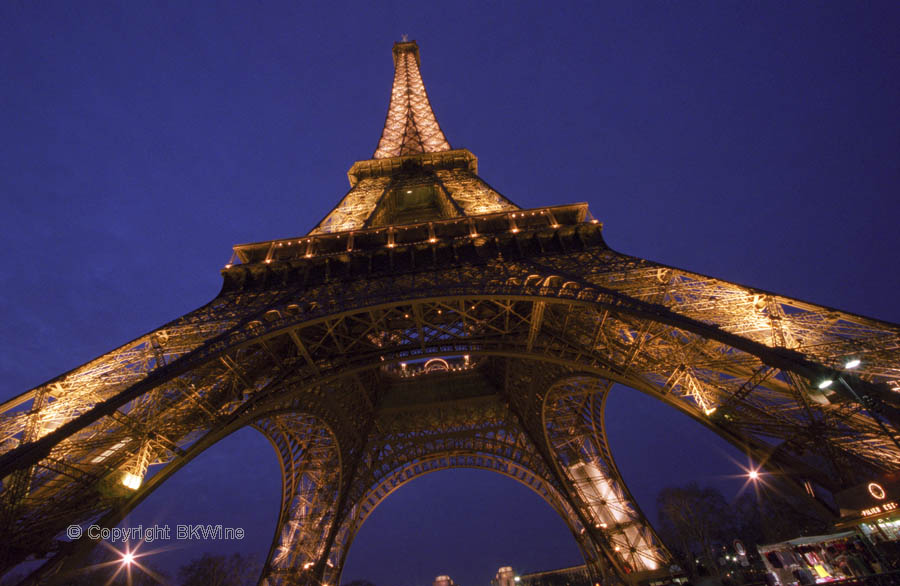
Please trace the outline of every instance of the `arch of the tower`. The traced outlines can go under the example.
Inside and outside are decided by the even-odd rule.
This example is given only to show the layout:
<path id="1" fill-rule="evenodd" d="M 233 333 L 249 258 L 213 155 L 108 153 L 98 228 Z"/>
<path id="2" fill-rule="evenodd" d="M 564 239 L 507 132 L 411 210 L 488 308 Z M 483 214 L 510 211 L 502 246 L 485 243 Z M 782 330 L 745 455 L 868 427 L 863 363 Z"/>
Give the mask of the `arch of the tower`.
<path id="1" fill-rule="evenodd" d="M 532 490 L 554 509 L 570 530 L 585 560 L 589 563 L 596 560 L 598 553 L 586 533 L 578 515 L 551 479 L 512 459 L 488 451 L 468 450 L 456 450 L 435 454 L 395 468 L 379 482 L 364 493 L 349 510 L 340 527 L 330 554 L 324 578 L 325 583 L 337 583 L 354 539 L 368 518 L 381 503 L 401 487 L 427 474 L 443 470 L 463 468 L 483 470 L 497 473 L 516 481 Z"/>
<path id="2" fill-rule="evenodd" d="M 46 548 L 69 524 L 113 517 L 134 499 L 109 492 L 96 499 L 98 485 L 139 473 L 151 464 L 179 467 L 193 448 L 239 420 L 249 423 L 276 409 L 302 411 L 311 400 L 322 410 L 340 444 L 343 469 L 361 456 L 370 430 L 366 425 L 377 411 L 384 381 L 419 375 L 402 370 L 434 358 L 492 381 L 531 438 L 546 437 L 556 451 L 562 437 L 545 432 L 545 394 L 553 381 L 531 384 L 552 371 L 556 377 L 580 373 L 615 381 L 651 394 L 696 419 L 769 466 L 782 467 L 829 488 L 839 488 L 874 473 L 898 468 L 900 457 L 891 437 L 860 403 L 816 389 L 811 379 L 824 363 L 863 349 L 869 371 L 852 382 L 863 390 L 880 381 L 896 383 L 900 361 L 889 343 L 899 338 L 896 326 L 778 298 L 660 267 L 577 278 L 509 261 L 472 268 L 448 267 L 432 274 L 370 278 L 361 293 L 340 280 L 299 293 L 228 293 L 193 317 L 154 333 L 14 401 L 0 423 L 7 444 L 22 444 L 2 457 L 12 481 L 4 486 L 4 512 L 22 551 Z M 208 313 L 255 303 L 253 313 L 205 333 L 196 324 L 210 322 Z M 566 484 L 567 468 L 556 476 L 567 497 L 591 500 Z M 618 281 L 630 283 L 628 292 L 610 289 Z M 599 259 L 581 259 L 582 266 L 603 266 Z M 154 430 L 143 429 L 139 421 L 154 421 Z M 598 449 L 582 443 L 582 455 Z M 554 368 L 517 367 L 530 364 L 550 365 Z"/>
<path id="3" fill-rule="evenodd" d="M 600 577 L 606 565 L 591 534 L 585 531 L 582 517 L 573 505 L 570 494 L 554 472 L 540 443 L 536 444 L 518 422 L 491 379 L 484 375 L 484 365 L 480 356 L 470 355 L 466 358 L 430 358 L 416 365 L 411 363 L 389 364 L 378 360 L 368 374 L 382 390 L 372 424 L 359 426 L 367 430 L 360 449 L 346 455 L 344 469 L 348 471 L 341 496 L 329 518 L 336 517 L 338 524 L 331 530 L 295 528 L 310 541 L 307 550 L 318 554 L 275 572 L 267 567 L 266 584 L 337 583 L 352 541 L 364 522 L 379 504 L 401 486 L 425 474 L 438 470 L 462 467 L 488 470 L 505 475 L 525 485 L 542 497 L 565 521 L 587 561 Z M 308 390 L 301 390 L 280 403 L 280 410 L 300 409 Z M 282 548 L 286 529 L 279 524 L 273 549 Z M 340 383 L 331 386 L 333 396 L 340 392 Z M 355 376 L 350 375 L 348 388 L 353 389 Z M 285 486 L 290 486 L 290 475 L 285 474 Z"/>

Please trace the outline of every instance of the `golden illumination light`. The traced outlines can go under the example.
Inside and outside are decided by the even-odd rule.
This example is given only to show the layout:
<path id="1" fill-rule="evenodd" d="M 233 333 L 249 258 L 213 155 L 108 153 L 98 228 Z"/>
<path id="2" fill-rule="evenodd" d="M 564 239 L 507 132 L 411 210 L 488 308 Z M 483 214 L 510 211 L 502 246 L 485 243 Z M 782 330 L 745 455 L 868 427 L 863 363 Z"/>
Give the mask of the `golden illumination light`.
<path id="1" fill-rule="evenodd" d="M 106 561 L 83 568 L 84 571 L 109 567 L 116 569 L 113 574 L 104 584 L 121 583 L 134 584 L 138 574 L 145 574 L 151 578 L 153 583 L 163 584 L 167 583 L 165 578 L 142 564 L 139 559 L 166 550 L 160 549 L 139 552 L 140 547 L 144 544 L 143 540 L 132 549 L 127 544 L 124 550 L 119 550 L 105 541 L 100 540 L 101 544 L 115 556 Z M 116 579 L 121 575 L 121 580 Z"/>
<path id="2" fill-rule="evenodd" d="M 133 490 L 137 490 L 141 486 L 142 482 L 142 477 L 131 473 L 126 471 L 122 478 L 121 483 L 128 488 Z"/>
<path id="3" fill-rule="evenodd" d="M 748 462 L 744 464 L 732 458 L 730 458 L 740 469 L 742 473 L 732 476 L 735 478 L 739 478 L 743 480 L 743 484 L 738 492 L 739 495 L 751 487 L 759 499 L 760 497 L 760 491 L 767 487 L 771 488 L 768 482 L 773 473 L 764 471 L 765 462 L 756 462 L 748 457 Z"/>

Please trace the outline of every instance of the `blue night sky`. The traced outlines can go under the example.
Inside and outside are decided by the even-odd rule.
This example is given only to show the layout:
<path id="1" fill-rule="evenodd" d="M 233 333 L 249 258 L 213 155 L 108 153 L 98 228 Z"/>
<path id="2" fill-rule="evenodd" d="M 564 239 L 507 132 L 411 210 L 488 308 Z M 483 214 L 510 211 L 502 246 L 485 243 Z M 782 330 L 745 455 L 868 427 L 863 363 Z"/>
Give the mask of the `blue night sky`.
<path id="1" fill-rule="evenodd" d="M 405 33 L 420 43 L 423 75 L 436 115 L 451 144 L 476 153 L 482 178 L 524 208 L 585 201 L 604 224 L 607 242 L 621 252 L 898 323 L 900 180 L 900 4 L 895 2 L 425 3 L 379 2 L 356 6 L 308 2 L 188 3 L 16 2 L 0 5 L 0 195 L 2 199 L 0 297 L 2 399 L 12 397 L 199 306 L 217 294 L 232 244 L 304 235 L 348 190 L 346 171 L 354 161 L 370 158 L 381 132 L 392 79 L 391 44 Z M 451 471 L 429 475 L 399 490 L 375 512 L 352 546 L 343 579 L 368 578 L 379 586 L 423 586 L 446 572 L 464 586 L 486 585 L 500 564 L 525 572 L 581 563 L 575 543 L 554 511 L 526 488 L 489 472 Z M 204 551 L 243 551 L 264 558 L 272 538 L 280 493 L 277 458 L 256 431 L 242 430 L 208 451 L 148 499 L 125 524 L 205 522 L 244 527 L 247 537 L 240 544 L 189 544 L 153 557 L 153 564 L 169 572 Z M 612 444 L 626 481 L 653 521 L 658 489 L 694 480 L 719 487 L 731 499 L 739 489 L 737 454 L 700 426 L 630 389 L 615 390 L 608 414 Z"/>

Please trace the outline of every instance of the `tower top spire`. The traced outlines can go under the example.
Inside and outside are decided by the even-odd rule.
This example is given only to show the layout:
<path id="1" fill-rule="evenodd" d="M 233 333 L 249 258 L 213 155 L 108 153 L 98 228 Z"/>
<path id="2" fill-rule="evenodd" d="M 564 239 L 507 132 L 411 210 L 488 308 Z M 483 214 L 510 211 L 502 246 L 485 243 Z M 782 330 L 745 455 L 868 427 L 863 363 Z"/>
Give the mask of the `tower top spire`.
<path id="1" fill-rule="evenodd" d="M 419 69 L 420 61 L 419 50 L 416 41 L 407 41 L 404 34 L 404 40 L 394 43 L 392 52 L 395 68 L 395 72 L 390 102 L 384 128 L 373 158 L 380 159 L 415 154 L 447 151 L 451 148 L 438 123 L 431 107 Z"/>
<path id="2" fill-rule="evenodd" d="M 477 157 L 466 149 L 452 150 L 435 119 L 419 71 L 419 51 L 416 42 L 404 40 L 393 44 L 395 72 L 389 109 L 383 133 L 372 159 L 355 162 L 348 172 L 351 189 L 309 234 L 314 235 L 331 233 L 376 230 L 388 226 L 426 226 L 429 241 L 435 238 L 433 223 L 453 218 L 517 211 L 518 207 L 478 177 Z"/>

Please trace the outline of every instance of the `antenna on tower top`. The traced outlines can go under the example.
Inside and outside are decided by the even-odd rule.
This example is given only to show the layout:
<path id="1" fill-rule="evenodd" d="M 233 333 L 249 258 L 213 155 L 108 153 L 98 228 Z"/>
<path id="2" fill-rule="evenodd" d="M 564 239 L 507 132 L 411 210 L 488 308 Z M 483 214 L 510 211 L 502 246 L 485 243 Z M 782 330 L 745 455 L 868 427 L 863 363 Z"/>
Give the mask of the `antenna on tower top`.
<path id="1" fill-rule="evenodd" d="M 401 42 L 408 42 L 408 34 L 402 34 Z"/>

